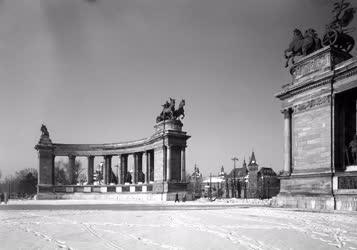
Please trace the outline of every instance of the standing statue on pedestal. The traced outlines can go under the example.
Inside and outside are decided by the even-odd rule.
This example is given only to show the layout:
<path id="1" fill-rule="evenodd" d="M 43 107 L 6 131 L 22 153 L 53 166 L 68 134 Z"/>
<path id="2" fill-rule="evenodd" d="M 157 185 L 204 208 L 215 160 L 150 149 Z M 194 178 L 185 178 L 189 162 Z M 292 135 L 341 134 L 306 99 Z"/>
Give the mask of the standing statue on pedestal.
<path id="1" fill-rule="evenodd" d="M 159 116 L 157 116 L 156 121 L 158 123 L 165 120 L 176 120 L 183 119 L 185 116 L 184 111 L 185 101 L 186 100 L 182 99 L 179 105 L 178 109 L 175 109 L 175 99 L 171 98 L 170 99 L 169 103 L 167 100 L 166 102 L 163 106 L 162 104 L 163 109 Z"/>
<path id="2" fill-rule="evenodd" d="M 349 147 L 352 157 L 352 162 L 353 160 L 352 164 L 355 165 L 357 164 L 357 135 L 354 135 L 353 140 L 349 143 Z M 347 164 L 351 164 L 350 162 Z"/>
<path id="3" fill-rule="evenodd" d="M 49 133 L 46 126 L 43 124 L 42 123 L 41 129 L 42 135 L 40 136 L 44 136 L 49 137 Z"/>

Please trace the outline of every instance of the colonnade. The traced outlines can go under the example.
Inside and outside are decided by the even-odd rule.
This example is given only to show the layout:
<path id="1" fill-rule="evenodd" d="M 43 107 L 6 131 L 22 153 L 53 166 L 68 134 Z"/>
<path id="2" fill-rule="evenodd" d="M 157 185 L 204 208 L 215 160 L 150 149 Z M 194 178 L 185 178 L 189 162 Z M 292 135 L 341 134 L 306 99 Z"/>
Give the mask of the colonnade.
<path id="1" fill-rule="evenodd" d="M 117 180 L 115 184 L 146 184 L 154 181 L 154 172 L 159 170 L 158 167 L 155 171 L 154 149 L 146 151 L 124 154 L 102 155 L 104 156 L 94 155 L 86 156 L 88 164 L 87 167 L 87 185 L 94 185 L 94 170 L 95 172 L 94 161 L 96 156 L 104 157 L 104 161 L 102 169 L 102 181 L 103 185 L 108 185 L 114 182 L 112 178 L 114 173 L 112 169 L 112 160 L 113 156 L 119 156 L 118 167 L 116 173 Z M 186 182 L 186 156 L 185 147 L 181 147 L 163 146 L 163 160 L 162 165 L 163 167 L 162 180 L 167 181 Z M 68 174 L 71 184 L 75 184 L 77 180 L 74 179 L 74 174 L 76 157 L 83 157 L 80 155 L 68 155 L 68 160 L 69 170 Z M 129 171 L 129 161 L 131 166 L 131 171 Z M 174 171 L 176 175 L 172 175 Z M 179 153 L 179 160 L 178 157 L 178 151 Z"/>

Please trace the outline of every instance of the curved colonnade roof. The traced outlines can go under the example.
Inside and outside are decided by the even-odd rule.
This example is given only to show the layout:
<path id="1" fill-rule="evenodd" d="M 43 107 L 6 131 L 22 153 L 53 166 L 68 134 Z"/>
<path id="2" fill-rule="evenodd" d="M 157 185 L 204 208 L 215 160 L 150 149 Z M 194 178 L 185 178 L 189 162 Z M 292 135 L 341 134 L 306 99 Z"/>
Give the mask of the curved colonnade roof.
<path id="1" fill-rule="evenodd" d="M 172 131 L 166 131 L 164 136 L 162 133 L 156 133 L 149 137 L 137 140 L 122 142 L 115 143 L 93 144 L 73 144 L 53 143 L 54 153 L 57 156 L 66 156 L 70 155 L 79 156 L 100 156 L 109 155 L 130 154 L 138 152 L 142 152 L 156 148 L 162 146 L 163 144 L 168 145 L 170 140 L 174 138 L 179 139 L 179 145 L 182 144 L 181 146 L 186 146 L 185 140 L 190 137 L 186 135 L 186 132 Z"/>

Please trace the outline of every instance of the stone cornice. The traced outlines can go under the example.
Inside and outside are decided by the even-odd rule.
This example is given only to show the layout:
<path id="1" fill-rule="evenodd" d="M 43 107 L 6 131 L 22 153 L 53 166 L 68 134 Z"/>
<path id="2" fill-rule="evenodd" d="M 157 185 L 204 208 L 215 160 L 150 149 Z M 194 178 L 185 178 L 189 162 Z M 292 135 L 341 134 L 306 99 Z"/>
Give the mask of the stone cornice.
<path id="1" fill-rule="evenodd" d="M 351 55 L 330 47 L 326 47 L 301 59 L 292 67 L 293 78 L 292 82 L 283 86 L 282 90 L 275 95 L 278 99 L 284 100 L 295 95 L 327 84 L 331 84 L 332 81 L 337 81 L 351 76 L 357 74 L 357 62 L 356 58 L 351 58 Z"/>
<path id="2" fill-rule="evenodd" d="M 156 133 L 150 137 L 134 141 L 123 142 L 115 143 L 93 144 L 70 144 L 54 143 L 53 147 L 55 155 L 60 156 L 74 155 L 79 156 L 83 156 L 96 155 L 94 156 L 104 155 L 130 154 L 154 149 L 155 148 L 164 141 L 165 145 L 169 145 L 172 138 L 179 140 L 179 146 L 186 146 L 186 140 L 190 138 L 185 132 L 179 131 L 173 131 L 169 130 L 164 133 Z"/>
<path id="3" fill-rule="evenodd" d="M 293 111 L 294 109 L 294 114 L 304 112 L 311 109 L 321 106 L 325 105 L 330 104 L 331 100 L 331 96 L 329 95 L 324 95 L 326 96 L 322 96 L 294 106 Z"/>
<path id="4" fill-rule="evenodd" d="M 335 80 L 336 82 L 353 76 L 357 74 L 357 59 L 355 58 L 353 58 L 336 66 L 335 73 Z"/>
<path id="5" fill-rule="evenodd" d="M 307 91 L 324 85 L 330 84 L 332 79 L 333 73 L 332 71 L 327 77 L 320 79 L 317 81 L 310 83 L 312 82 L 304 82 L 300 84 L 289 84 L 289 86 L 287 86 L 280 92 L 275 95 L 278 98 L 282 100 L 286 99 L 293 96 Z"/>

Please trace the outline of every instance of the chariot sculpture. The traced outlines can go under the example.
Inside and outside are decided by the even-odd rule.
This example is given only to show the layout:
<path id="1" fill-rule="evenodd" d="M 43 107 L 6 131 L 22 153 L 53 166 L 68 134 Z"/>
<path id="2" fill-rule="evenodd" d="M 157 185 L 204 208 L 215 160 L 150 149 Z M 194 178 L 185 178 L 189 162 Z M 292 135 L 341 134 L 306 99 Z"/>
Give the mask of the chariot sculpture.
<path id="1" fill-rule="evenodd" d="M 334 3 L 332 12 L 334 16 L 333 21 L 326 25 L 326 30 L 321 41 L 314 29 L 307 29 L 304 34 L 298 29 L 294 30 L 293 40 L 291 42 L 288 48 L 284 51 L 284 55 L 287 60 L 285 66 L 285 67 L 289 67 L 289 60 L 293 65 L 295 56 L 305 56 L 319 49 L 323 46 L 331 46 L 348 53 L 352 50 L 355 44 L 354 38 L 348 34 L 354 31 L 354 28 L 347 28 L 353 19 L 356 10 L 353 6 L 352 8 L 350 3 L 343 0 L 339 0 Z"/>
<path id="2" fill-rule="evenodd" d="M 166 103 L 162 105 L 163 109 L 159 116 L 157 116 L 156 121 L 157 123 L 166 120 L 179 120 L 184 118 L 185 116 L 184 111 L 185 101 L 186 100 L 182 99 L 177 109 L 175 109 L 175 99 L 171 98 L 170 99 L 169 101 L 166 101 Z"/>
<path id="3" fill-rule="evenodd" d="M 322 42 L 324 46 L 330 45 L 338 48 L 346 52 L 350 52 L 353 48 L 355 43 L 353 38 L 348 34 L 355 30 L 352 28 L 347 28 L 353 19 L 356 9 L 350 6 L 350 2 L 345 2 L 345 0 L 341 0 L 340 2 L 334 2 L 334 8 L 332 11 L 334 17 L 333 21 L 326 26 L 326 31 L 323 37 Z"/>

